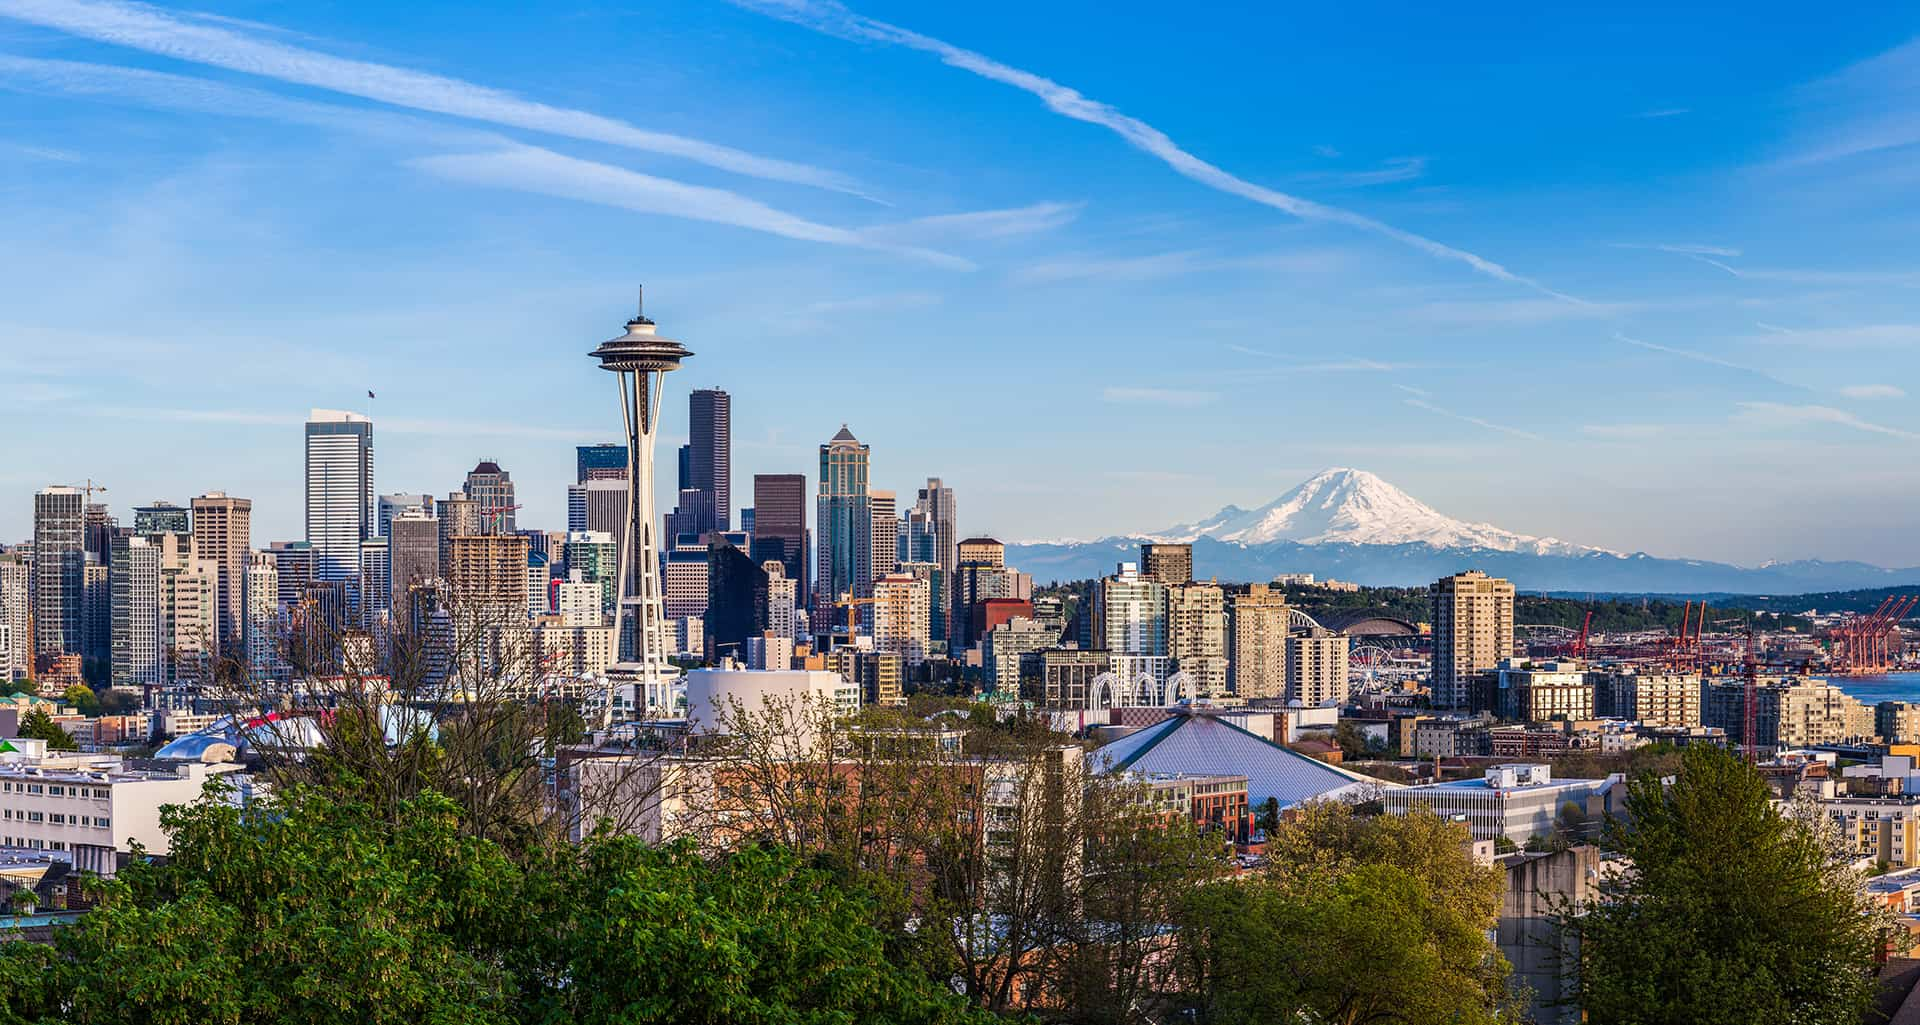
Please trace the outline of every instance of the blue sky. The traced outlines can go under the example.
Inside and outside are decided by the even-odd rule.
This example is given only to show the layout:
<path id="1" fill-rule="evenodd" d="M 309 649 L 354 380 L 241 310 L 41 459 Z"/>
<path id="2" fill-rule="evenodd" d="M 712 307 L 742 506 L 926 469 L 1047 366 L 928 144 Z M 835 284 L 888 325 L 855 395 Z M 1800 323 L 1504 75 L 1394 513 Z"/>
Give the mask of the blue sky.
<path id="1" fill-rule="evenodd" d="M 809 0 L 587 5 L 209 3 L 188 9 L 67 0 L 0 0 L 0 488 L 0 538 L 26 536 L 34 487 L 93 476 L 117 508 L 219 488 L 256 499 L 256 543 L 300 536 L 300 423 L 309 407 L 374 408 L 379 489 L 446 492 L 483 456 L 515 474 L 527 524 L 561 525 L 572 446 L 618 432 L 612 384 L 583 354 L 620 328 L 636 281 L 648 285 L 648 313 L 698 353 L 672 381 L 663 448 L 684 433 L 685 390 L 718 384 L 735 395 L 735 495 L 748 501 L 753 472 L 813 472 L 816 447 L 844 422 L 873 447 L 875 485 L 908 493 L 930 474 L 958 487 L 964 529 L 1014 538 L 1100 536 L 1262 503 L 1327 465 L 1369 468 L 1450 514 L 1606 547 L 1737 561 L 1815 557 L 1920 565 L 1911 512 L 1920 498 L 1920 381 L 1920 8 L 1623 4 L 1585 14 L 1521 5 L 1332 5 L 1199 10 L 1117 4 L 837 5 Z"/>

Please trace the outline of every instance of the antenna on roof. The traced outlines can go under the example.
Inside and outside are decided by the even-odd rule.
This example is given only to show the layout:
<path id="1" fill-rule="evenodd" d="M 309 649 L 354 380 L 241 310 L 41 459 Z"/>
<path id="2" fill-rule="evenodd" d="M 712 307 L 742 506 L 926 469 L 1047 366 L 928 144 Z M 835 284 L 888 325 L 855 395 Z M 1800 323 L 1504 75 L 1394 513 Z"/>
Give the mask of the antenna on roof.
<path id="1" fill-rule="evenodd" d="M 644 284 L 636 285 L 636 318 L 642 318 L 644 315 Z"/>

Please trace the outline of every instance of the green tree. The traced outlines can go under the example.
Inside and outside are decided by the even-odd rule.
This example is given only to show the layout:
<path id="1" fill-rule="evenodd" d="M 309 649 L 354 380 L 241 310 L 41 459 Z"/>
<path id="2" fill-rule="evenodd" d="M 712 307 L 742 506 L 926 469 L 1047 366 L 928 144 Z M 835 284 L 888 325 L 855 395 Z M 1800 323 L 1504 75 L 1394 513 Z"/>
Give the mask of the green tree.
<path id="1" fill-rule="evenodd" d="M 236 809 L 224 795 L 163 814 L 172 849 L 165 865 L 136 860 L 116 879 L 99 885 L 100 905 L 57 934 L 54 951 L 29 943 L 0 943 L 0 1023 L 302 1023 L 631 1023 L 726 1022 L 860 1025 L 893 1021 L 937 1025 L 970 1020 L 965 1004 L 923 973 L 890 963 L 866 897 L 778 848 L 756 848 L 710 863 L 681 845 L 650 849 L 631 838 L 594 838 L 579 848 L 541 848 L 529 864 L 463 827 L 461 806 L 430 791 L 388 806 L 337 799 L 315 790 L 293 787 L 271 801 Z"/>
<path id="2" fill-rule="evenodd" d="M 1774 808 L 1766 782 L 1751 767 L 1718 747 L 1687 746 L 1679 779 L 1669 788 L 1652 775 L 1641 775 L 1630 786 L 1625 819 L 1608 825 L 1606 845 L 1624 855 L 1632 870 L 1602 880 L 1598 900 L 1582 914 L 1569 914 L 1563 932 L 1579 937 L 1581 1000 L 1592 1021 L 1604 1025 L 1665 1022 L 1726 1023 L 1781 1021 L 1821 1025 L 1859 1022 L 1874 993 L 1873 968 L 1881 923 L 1861 898 L 1857 878 L 1822 840 L 1822 820 L 1788 818 Z"/>
<path id="3" fill-rule="evenodd" d="M 77 744 L 71 735 L 62 727 L 54 722 L 43 706 L 35 706 L 20 721 L 17 732 L 20 737 L 45 741 L 50 750 L 61 751 L 77 751 Z"/>
<path id="4" fill-rule="evenodd" d="M 93 690 L 85 685 L 77 684 L 67 687 L 61 698 L 62 702 L 75 708 L 83 716 L 93 717 L 101 714 L 101 704 Z"/>
<path id="5" fill-rule="evenodd" d="M 1501 907 L 1500 872 L 1472 861 L 1464 828 L 1427 812 L 1362 819 L 1344 805 L 1311 805 L 1281 827 L 1269 849 L 1271 869 L 1266 875 L 1198 889 L 1182 909 L 1180 952 L 1190 986 L 1191 1009 L 1201 1021 L 1230 1024 L 1296 1020 L 1337 1025 L 1380 1023 L 1468 1025 L 1513 1021 L 1516 1004 L 1507 987 L 1508 967 L 1487 938 Z"/>

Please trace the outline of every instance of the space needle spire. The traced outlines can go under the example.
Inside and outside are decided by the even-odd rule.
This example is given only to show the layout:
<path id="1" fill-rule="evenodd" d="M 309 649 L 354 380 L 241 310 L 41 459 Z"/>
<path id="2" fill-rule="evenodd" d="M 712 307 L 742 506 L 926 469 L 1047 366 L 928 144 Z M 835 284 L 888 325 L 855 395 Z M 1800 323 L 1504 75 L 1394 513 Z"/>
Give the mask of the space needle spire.
<path id="1" fill-rule="evenodd" d="M 608 340 L 590 353 L 602 368 L 617 375 L 628 448 L 626 523 L 620 550 L 616 613 L 616 635 L 620 658 L 607 672 L 609 691 L 602 714 L 603 725 L 612 719 L 615 692 L 631 685 L 635 714 L 642 719 L 671 712 L 671 687 L 679 672 L 669 662 L 655 510 L 654 447 L 664 376 L 693 354 L 678 342 L 660 336 L 641 305 L 621 336 Z"/>

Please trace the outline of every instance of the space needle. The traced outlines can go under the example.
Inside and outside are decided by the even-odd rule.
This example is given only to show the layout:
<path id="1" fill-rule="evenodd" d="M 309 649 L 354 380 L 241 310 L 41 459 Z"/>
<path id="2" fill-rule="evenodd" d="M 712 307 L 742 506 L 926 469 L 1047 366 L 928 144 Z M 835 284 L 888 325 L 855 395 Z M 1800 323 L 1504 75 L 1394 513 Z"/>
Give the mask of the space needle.
<path id="1" fill-rule="evenodd" d="M 636 714 L 642 719 L 671 711 L 671 687 L 679 672 L 669 663 L 658 547 L 655 536 L 654 444 L 665 373 L 676 369 L 692 353 L 680 343 L 657 335 L 655 322 L 643 316 L 643 291 L 634 317 L 625 324 L 625 334 L 602 343 L 589 354 L 598 360 L 601 368 L 617 374 L 628 447 L 626 519 L 624 542 L 620 547 L 615 633 L 620 649 L 620 660 L 607 669 L 608 693 L 602 716 L 603 725 L 611 721 L 615 694 L 631 686 Z"/>

